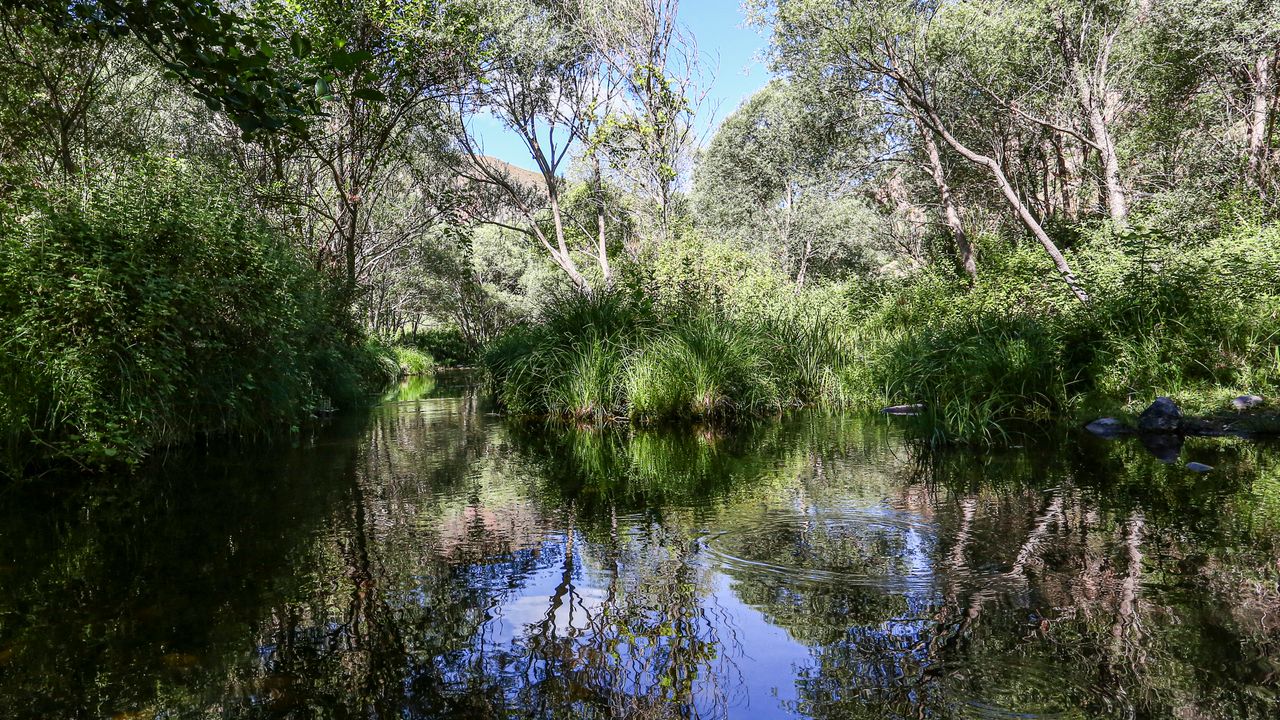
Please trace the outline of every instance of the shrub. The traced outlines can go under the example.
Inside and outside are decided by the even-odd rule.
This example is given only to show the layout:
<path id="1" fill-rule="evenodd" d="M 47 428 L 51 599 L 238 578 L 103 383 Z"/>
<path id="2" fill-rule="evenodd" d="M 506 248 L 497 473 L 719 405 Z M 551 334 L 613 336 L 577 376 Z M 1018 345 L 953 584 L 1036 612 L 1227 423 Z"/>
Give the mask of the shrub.
<path id="1" fill-rule="evenodd" d="M 294 247 L 226 193 L 218 179 L 176 162 L 151 162 L 116 177 L 97 179 L 88 186 L 32 190 L 0 200 L 0 413 L 3 462 L 12 468 L 54 455 L 92 466 L 118 460 L 137 462 L 151 447 L 210 432 L 252 432 L 295 420 L 312 406 L 353 402 L 377 382 L 376 358 L 369 352 L 336 284 L 316 272 Z"/>
<path id="2" fill-rule="evenodd" d="M 398 344 L 413 348 L 432 358 L 435 364 L 441 367 L 463 367 L 474 364 L 477 359 L 476 350 L 468 343 L 460 329 L 453 327 L 438 327 L 434 328 L 421 329 L 413 333 L 407 333 L 398 339 Z"/>

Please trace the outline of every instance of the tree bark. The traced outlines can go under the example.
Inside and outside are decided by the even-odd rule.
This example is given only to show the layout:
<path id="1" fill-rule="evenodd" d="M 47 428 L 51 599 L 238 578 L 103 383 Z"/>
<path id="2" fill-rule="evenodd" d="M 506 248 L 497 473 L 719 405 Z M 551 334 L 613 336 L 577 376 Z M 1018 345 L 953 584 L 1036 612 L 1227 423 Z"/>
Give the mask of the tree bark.
<path id="1" fill-rule="evenodd" d="M 1059 134 L 1054 134 L 1052 138 L 1057 167 L 1057 183 L 1059 196 L 1059 204 L 1066 219 L 1071 222 L 1076 222 L 1079 218 L 1079 195 L 1076 180 L 1076 173 L 1074 169 L 1077 165 L 1073 152 L 1069 158 L 1068 149 L 1063 144 L 1063 137 Z"/>
<path id="2" fill-rule="evenodd" d="M 548 180 L 549 189 L 551 190 L 549 199 L 557 245 L 552 252 L 553 259 L 569 276 L 571 280 L 578 289 L 584 292 L 590 292 L 590 285 L 578 269 L 567 246 L 563 220 L 563 214 L 559 204 L 558 192 L 550 186 L 555 180 Z"/>
<path id="3" fill-rule="evenodd" d="M 612 287 L 613 281 L 610 262 L 608 257 L 606 227 L 606 199 L 599 157 L 593 156 L 595 182 L 597 197 L 597 247 L 598 262 L 601 269 L 604 284 L 606 288 Z"/>
<path id="4" fill-rule="evenodd" d="M 931 174 L 939 194 L 944 220 L 951 233 L 957 248 L 959 264 L 972 283 L 977 281 L 976 255 L 965 231 L 950 188 L 946 180 L 939 150 L 933 133 L 917 115 L 915 119 L 921 134 L 929 163 Z"/>

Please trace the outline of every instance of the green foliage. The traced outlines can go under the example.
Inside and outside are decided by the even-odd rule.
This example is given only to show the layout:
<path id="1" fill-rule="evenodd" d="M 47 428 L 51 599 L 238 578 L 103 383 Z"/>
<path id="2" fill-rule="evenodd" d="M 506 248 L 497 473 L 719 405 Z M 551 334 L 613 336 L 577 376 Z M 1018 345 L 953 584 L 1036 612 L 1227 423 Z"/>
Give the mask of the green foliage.
<path id="1" fill-rule="evenodd" d="M 504 334 L 487 349 L 483 359 L 501 402 L 515 413 L 534 415 L 555 414 L 577 417 L 603 417 L 617 411 L 621 402 L 623 358 L 633 346 L 655 328 L 656 320 L 651 304 L 641 295 L 619 292 L 600 292 L 589 295 L 576 293 L 562 294 L 549 302 L 538 322 L 522 325 Z"/>
<path id="2" fill-rule="evenodd" d="M 220 179 L 174 161 L 142 162 L 133 171 L 83 187 L 55 187 L 6 198 L 0 208 L 0 428 L 4 463 L 13 466 L 52 455 L 95 466 L 115 459 L 136 462 L 152 447 L 208 432 L 247 432 L 295 421 L 311 407 L 354 404 L 381 375 L 379 353 L 369 351 L 334 285 L 315 273 L 293 247 L 223 191 Z"/>
<path id="3" fill-rule="evenodd" d="M 759 91 L 724 121 L 700 160 L 692 197 L 703 231 L 763 252 L 786 274 L 799 282 L 854 269 L 866 270 L 885 261 L 874 245 L 878 217 L 863 198 L 866 158 L 877 149 L 884 131 L 871 128 L 869 106 L 860 105 L 837 115 L 834 104 L 807 88 L 777 80 Z"/>
<path id="4" fill-rule="evenodd" d="M 431 358 L 434 364 L 445 367 L 462 367 L 474 364 L 477 357 L 476 351 L 464 336 L 460 329 L 453 327 L 433 327 L 402 335 L 397 341 L 400 345 L 412 348 Z"/>
<path id="5" fill-rule="evenodd" d="M 1142 241 L 1139 232 L 1093 237 L 1075 255 L 1093 282 L 1091 307 L 1076 307 L 1045 279 L 1047 270 L 1035 252 L 1019 249 L 988 260 L 989 269 L 973 289 L 930 271 L 884 293 L 856 330 L 867 371 L 855 381 L 863 391 L 880 390 L 884 402 L 925 402 L 939 434 L 954 439 L 994 441 L 1023 421 L 1140 409 L 1156 395 L 1171 395 L 1193 413 L 1223 409 L 1230 397 L 1244 393 L 1273 394 L 1277 389 L 1277 333 L 1274 320 L 1279 312 L 1280 254 L 1276 228 L 1246 228 L 1192 248 L 1164 241 Z"/>
<path id="6" fill-rule="evenodd" d="M 753 413 L 780 407 L 780 395 L 768 357 L 768 345 L 759 331 L 710 314 L 700 313 L 671 324 L 658 336 L 637 351 L 627 367 L 626 389 L 630 415 L 639 418 L 663 418 L 687 416 L 712 418 L 729 415 Z"/>
<path id="7" fill-rule="evenodd" d="M 541 319 L 501 338 L 486 358 L 501 399 L 513 413 L 603 417 L 627 414 L 636 420 L 743 416 L 795 405 L 873 409 L 896 403 L 925 403 L 927 428 L 938 440 L 997 443 L 1032 423 L 1141 408 L 1156 395 L 1171 395 L 1193 413 L 1222 410 L 1233 395 L 1280 393 L 1280 294 L 1280 228 L 1247 226 L 1213 241 L 1184 247 L 1149 229 L 1085 236 L 1071 257 L 1091 278 L 1091 306 L 1076 304 L 1053 279 L 1051 267 L 1036 247 L 1010 248 L 984 238 L 986 270 L 972 287 L 944 269 L 930 269 L 900 280 L 821 285 L 797 291 L 764 262 L 713 243 L 691 243 L 653 267 L 643 283 L 649 289 L 566 299 L 548 307 Z"/>
<path id="8" fill-rule="evenodd" d="M 432 356 L 415 348 L 398 345 L 393 348 L 394 355 L 397 362 L 399 376 L 418 376 L 432 373 L 437 365 Z"/>

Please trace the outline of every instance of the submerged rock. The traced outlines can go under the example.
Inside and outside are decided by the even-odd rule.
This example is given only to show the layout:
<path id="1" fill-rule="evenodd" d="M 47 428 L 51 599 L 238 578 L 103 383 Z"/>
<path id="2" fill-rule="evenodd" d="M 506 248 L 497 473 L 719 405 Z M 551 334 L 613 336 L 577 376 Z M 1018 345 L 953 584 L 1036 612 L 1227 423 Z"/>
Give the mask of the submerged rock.
<path id="1" fill-rule="evenodd" d="M 911 404 L 891 406 L 882 409 L 883 413 L 891 415 L 900 415 L 904 416 L 917 415 L 921 414 L 925 410 L 925 405 L 921 403 Z"/>
<path id="2" fill-rule="evenodd" d="M 1116 418 L 1108 417 L 1104 417 L 1091 422 L 1086 425 L 1085 429 L 1094 434 L 1103 437 L 1112 437 L 1130 432 L 1132 429 L 1123 421 Z"/>
<path id="3" fill-rule="evenodd" d="M 1162 396 L 1157 398 L 1138 418 L 1138 430 L 1145 432 L 1175 432 L 1180 428 L 1182 417 L 1181 410 L 1171 398 Z"/>
<path id="4" fill-rule="evenodd" d="M 1198 473 L 1206 473 L 1214 469 L 1213 467 L 1199 462 L 1190 462 L 1186 464 L 1187 469 L 1191 470 Z"/>
<path id="5" fill-rule="evenodd" d="M 1237 397 L 1232 400 L 1232 407 L 1238 411 L 1247 410 L 1262 404 L 1264 400 L 1261 396 L 1255 395 L 1243 395 Z"/>

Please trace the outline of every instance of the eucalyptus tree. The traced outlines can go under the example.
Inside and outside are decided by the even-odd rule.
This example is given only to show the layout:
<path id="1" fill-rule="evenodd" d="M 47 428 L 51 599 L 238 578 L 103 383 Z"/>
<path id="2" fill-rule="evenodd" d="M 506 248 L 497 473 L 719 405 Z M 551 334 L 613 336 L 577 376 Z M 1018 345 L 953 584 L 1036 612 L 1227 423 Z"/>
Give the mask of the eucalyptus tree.
<path id="1" fill-rule="evenodd" d="M 882 103 L 888 113 L 916 120 L 954 152 L 985 173 L 1020 223 L 1034 236 L 1051 259 L 1061 279 L 1077 299 L 1086 304 L 1090 299 L 1068 262 L 1011 181 L 997 152 L 981 150 L 974 140 L 963 136 L 957 131 L 964 118 L 954 114 L 953 97 L 971 98 L 975 89 L 958 80 L 956 70 L 965 57 L 948 50 L 946 42 L 938 42 L 945 28 L 935 24 L 941 15 L 942 3 L 884 0 L 826 2 L 818 0 L 755 0 L 753 7 L 758 21 L 772 26 L 775 60 L 782 69 L 801 76 L 819 75 L 832 82 L 843 83 Z"/>
<path id="2" fill-rule="evenodd" d="M 588 40 L 605 65 L 605 81 L 617 95 L 603 110 L 605 118 L 586 148 L 599 184 L 601 180 L 601 165 L 625 194 L 640 201 L 640 213 L 649 217 L 659 238 L 669 237 L 676 205 L 678 185 L 690 166 L 695 139 L 695 114 L 707 97 L 697 45 L 692 35 L 678 21 L 679 0 L 578 0 L 578 18 Z"/>
<path id="3" fill-rule="evenodd" d="M 566 184 L 563 175 L 575 149 L 590 139 L 600 120 L 600 108 L 608 103 L 602 63 L 582 32 L 575 5 L 563 0 L 519 0 L 512 2 L 487 1 L 483 5 L 483 43 L 488 52 L 483 72 L 456 102 L 453 117 L 457 143 L 463 156 L 462 175 L 480 195 L 470 206 L 472 217 L 517 231 L 536 241 L 579 290 L 590 291 L 593 285 L 578 263 L 582 255 L 596 261 L 602 282 L 611 283 L 612 273 L 607 248 L 602 244 L 570 247 L 570 223 L 574 221 L 561 206 Z M 531 183 L 505 163 L 485 155 L 483 140 L 474 130 L 474 117 L 482 115 L 493 117 L 523 142 L 537 171 Z M 544 229 L 539 217 L 549 214 L 550 228 Z"/>
<path id="4" fill-rule="evenodd" d="M 466 5 L 440 0 L 422 2 L 371 0 L 293 0 L 285 5 L 266 4 L 259 9 L 292 42 L 296 55 L 325 57 L 332 71 L 316 80 L 315 89 L 321 114 L 309 117 L 304 134 L 235 147 L 244 170 L 257 180 L 259 197 L 268 204 L 290 208 L 295 229 L 307 237 L 319 264 L 340 269 L 353 300 L 360 282 L 370 280 L 409 240 L 422 233 L 447 212 L 451 193 L 445 168 L 444 102 L 458 93 L 474 72 L 479 51 L 474 15 Z"/>
<path id="5" fill-rule="evenodd" d="M 1150 19 L 1142 28 L 1151 61 L 1145 66 L 1142 80 L 1148 105 L 1160 126 L 1152 131 L 1176 137 L 1185 145 L 1189 134 L 1207 145 L 1201 154 L 1215 157 L 1202 172 L 1240 178 L 1240 165 L 1232 167 L 1230 161 L 1243 156 L 1243 178 L 1257 193 L 1273 193 L 1276 180 L 1275 125 L 1280 96 L 1280 82 L 1276 77 L 1280 60 L 1280 4 L 1272 0 L 1164 0 L 1150 4 Z M 1198 150 L 1189 147 L 1183 156 Z"/>
<path id="6" fill-rule="evenodd" d="M 973 0 L 946 6 L 941 12 L 947 54 L 965 58 L 960 65 L 965 81 L 1007 114 L 1010 133 L 1032 142 L 1035 147 L 1048 146 L 1043 154 L 1044 167 L 1035 169 L 1043 181 L 1045 213 L 1052 212 L 1055 190 L 1064 195 L 1057 204 L 1071 216 L 1078 214 L 1078 198 L 1068 194 L 1082 189 L 1077 177 L 1089 156 L 1096 157 L 1099 193 L 1112 223 L 1121 228 L 1129 221 L 1130 193 L 1117 143 L 1117 127 L 1129 107 L 1134 73 L 1140 58 L 1138 31 L 1149 15 L 1141 2 L 1063 2 L 1059 0 L 1022 0 L 1006 3 Z M 1056 189 L 1048 181 L 1050 173 L 1057 172 L 1061 181 Z"/>
<path id="7" fill-rule="evenodd" d="M 839 112 L 809 95 L 807 89 L 776 80 L 757 93 L 723 122 L 701 159 L 694 175 L 694 203 L 697 217 L 707 231 L 748 243 L 759 243 L 767 255 L 776 259 L 797 285 L 803 285 L 807 278 L 843 264 L 864 261 L 870 252 L 869 240 L 879 219 L 862 197 L 873 177 L 870 165 L 880 149 L 867 113 Z"/>

